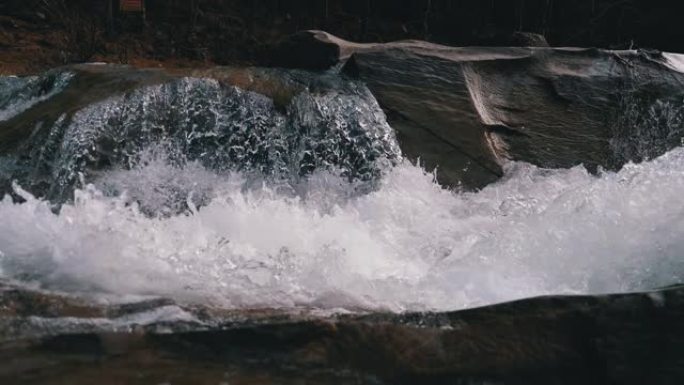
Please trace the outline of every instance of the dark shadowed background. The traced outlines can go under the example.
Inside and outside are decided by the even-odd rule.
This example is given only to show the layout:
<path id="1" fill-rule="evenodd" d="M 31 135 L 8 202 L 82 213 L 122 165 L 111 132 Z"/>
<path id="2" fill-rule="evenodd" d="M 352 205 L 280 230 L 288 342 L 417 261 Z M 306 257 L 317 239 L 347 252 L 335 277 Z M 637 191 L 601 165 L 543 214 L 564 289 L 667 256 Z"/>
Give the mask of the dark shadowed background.
<path id="1" fill-rule="evenodd" d="M 37 66 L 98 59 L 123 62 L 139 60 L 199 60 L 211 64 L 259 63 L 270 45 L 287 35 L 302 29 L 323 29 L 350 40 L 382 42 L 403 39 L 423 39 L 451 45 L 513 45 L 511 35 L 516 32 L 530 32 L 543 35 L 552 46 L 593 46 L 607 48 L 648 48 L 684 53 L 684 29 L 680 26 L 684 2 L 673 0 L 336 0 L 146 0 L 144 22 L 131 15 L 125 16 L 118 12 L 118 0 L 111 0 L 113 12 L 109 13 L 109 0 L 1 0 L 0 8 L 0 62 L 12 62 L 9 57 L 21 51 L 31 52 L 33 65 Z"/>

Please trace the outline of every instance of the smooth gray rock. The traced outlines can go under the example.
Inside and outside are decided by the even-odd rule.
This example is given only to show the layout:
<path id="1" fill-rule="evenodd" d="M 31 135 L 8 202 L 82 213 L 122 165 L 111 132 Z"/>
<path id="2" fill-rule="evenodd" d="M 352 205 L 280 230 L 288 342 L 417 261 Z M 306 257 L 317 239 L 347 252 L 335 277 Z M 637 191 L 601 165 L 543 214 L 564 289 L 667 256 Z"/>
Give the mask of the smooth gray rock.
<path id="1" fill-rule="evenodd" d="M 331 44 L 338 45 L 337 63 L 345 63 L 344 72 L 365 82 L 387 114 L 390 125 L 396 129 L 404 153 L 413 158 L 420 158 L 428 168 L 438 167 L 438 178 L 444 185 L 480 188 L 502 176 L 502 166 L 507 160 L 525 161 L 547 168 L 563 168 L 583 164 L 592 171 L 602 167 L 613 170 L 630 161 L 640 161 L 657 156 L 681 144 L 684 131 L 684 55 L 642 51 L 612 51 L 589 48 L 506 47 L 450 47 L 418 41 L 405 41 L 383 44 L 360 44 L 345 41 L 321 31 L 309 31 L 308 46 L 314 39 L 326 46 L 329 54 Z"/>

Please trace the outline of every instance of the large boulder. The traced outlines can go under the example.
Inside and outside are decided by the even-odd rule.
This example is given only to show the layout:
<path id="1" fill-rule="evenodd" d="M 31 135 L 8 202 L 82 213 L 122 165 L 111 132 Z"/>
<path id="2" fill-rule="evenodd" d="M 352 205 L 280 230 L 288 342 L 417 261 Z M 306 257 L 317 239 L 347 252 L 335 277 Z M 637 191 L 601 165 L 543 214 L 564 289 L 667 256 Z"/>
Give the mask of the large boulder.
<path id="1" fill-rule="evenodd" d="M 502 165 L 509 160 L 526 161 L 543 167 L 560 168 L 583 164 L 591 170 L 599 168 L 617 169 L 628 161 L 641 161 L 658 155 L 680 144 L 684 131 L 684 55 L 633 50 L 613 51 L 590 48 L 507 47 L 450 47 L 419 41 L 405 41 L 383 44 L 361 44 L 348 42 L 320 31 L 309 31 L 309 47 L 314 40 L 325 46 L 338 45 L 337 63 L 345 63 L 344 72 L 366 83 L 387 114 L 389 123 L 396 130 L 404 152 L 408 157 L 419 158 L 429 168 L 438 167 L 438 179 L 446 185 L 479 188 L 502 176 Z"/>

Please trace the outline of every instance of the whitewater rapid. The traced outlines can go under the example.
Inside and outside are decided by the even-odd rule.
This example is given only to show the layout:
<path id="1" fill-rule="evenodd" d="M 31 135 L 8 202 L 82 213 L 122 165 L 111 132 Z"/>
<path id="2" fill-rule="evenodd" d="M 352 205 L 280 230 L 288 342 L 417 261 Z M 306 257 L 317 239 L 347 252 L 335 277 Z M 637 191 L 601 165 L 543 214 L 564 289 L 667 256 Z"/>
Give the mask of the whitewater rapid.
<path id="1" fill-rule="evenodd" d="M 684 204 L 684 149 L 678 148 L 652 161 L 627 165 L 620 171 L 591 175 L 581 166 L 566 170 L 547 170 L 523 163 L 509 163 L 504 179 L 478 192 L 449 191 L 434 183 L 434 175 L 406 161 L 388 169 L 370 194 L 331 171 L 317 171 L 297 185 L 256 182 L 243 173 L 219 173 L 192 162 L 178 167 L 156 158 L 129 170 L 106 170 L 58 211 L 47 201 L 40 200 L 14 186 L 26 202 L 15 204 L 9 196 L 0 203 L 0 277 L 57 291 L 90 296 L 165 296 L 183 303 L 199 303 L 231 308 L 280 307 L 361 310 L 453 310 L 539 295 L 621 292 L 652 289 L 684 281 Z"/>

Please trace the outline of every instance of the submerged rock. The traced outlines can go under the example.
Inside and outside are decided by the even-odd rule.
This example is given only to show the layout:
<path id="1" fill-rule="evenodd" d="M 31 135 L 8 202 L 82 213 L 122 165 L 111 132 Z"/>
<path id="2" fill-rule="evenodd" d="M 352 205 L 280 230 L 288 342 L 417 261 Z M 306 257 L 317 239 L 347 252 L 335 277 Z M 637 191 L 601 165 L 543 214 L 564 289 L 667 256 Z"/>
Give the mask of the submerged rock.
<path id="1" fill-rule="evenodd" d="M 502 165 L 508 160 L 523 161 L 550 168 L 563 168 L 583 164 L 591 170 L 601 167 L 613 170 L 630 161 L 639 161 L 657 156 L 682 143 L 684 128 L 684 55 L 642 51 L 612 51 L 596 49 L 534 47 L 530 48 L 450 47 L 419 41 L 405 41 L 383 44 L 361 44 L 348 42 L 321 31 L 303 32 L 308 34 L 307 46 L 326 46 L 328 56 L 332 45 L 337 46 L 337 63 L 346 63 L 344 72 L 365 82 L 387 114 L 390 125 L 396 130 L 404 153 L 412 158 L 419 158 L 430 168 L 438 167 L 438 178 L 446 185 L 479 188 L 502 176 Z M 316 61 L 316 50 L 311 50 L 310 60 Z"/>
<path id="2" fill-rule="evenodd" d="M 545 297 L 450 313 L 377 314 L 367 315 L 318 315 L 309 310 L 225 310 L 178 305 L 166 300 L 150 300 L 139 303 L 107 306 L 76 298 L 6 286 L 0 294 L 0 334 L 1 382 L 35 384 L 48 382 L 78 384 L 91 382 L 97 378 L 98 383 L 238 383 L 289 383 L 327 382 L 343 383 L 594 384 L 673 384 L 684 380 L 684 333 L 680 326 L 684 319 L 684 289 L 676 287 L 650 293 L 575 297 Z"/>
<path id="3" fill-rule="evenodd" d="M 334 169 L 350 179 L 371 182 L 378 178 L 384 165 L 401 157 L 394 134 L 374 98 L 363 84 L 338 78 L 334 75 L 319 75 L 296 71 L 249 68 L 217 68 L 212 70 L 171 73 L 159 70 L 140 70 L 122 66 L 99 65 L 80 65 L 55 70 L 36 78 L 12 78 L 12 87 L 0 92 L 0 127 L 0 181 L 1 193 L 7 192 L 11 181 L 15 181 L 35 195 L 59 202 L 67 201 L 82 177 L 88 183 L 101 170 L 135 167 L 145 160 L 145 150 L 164 152 L 170 163 L 196 162 L 215 172 L 243 171 L 270 178 L 297 179 L 317 169 Z"/>

